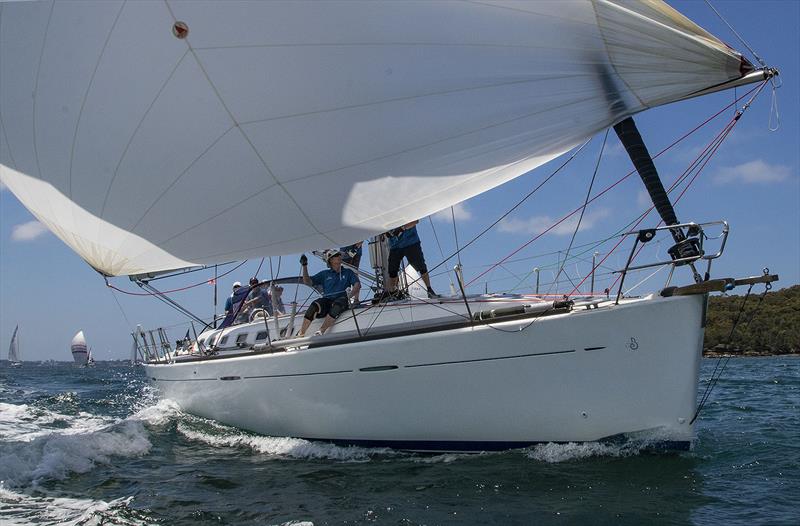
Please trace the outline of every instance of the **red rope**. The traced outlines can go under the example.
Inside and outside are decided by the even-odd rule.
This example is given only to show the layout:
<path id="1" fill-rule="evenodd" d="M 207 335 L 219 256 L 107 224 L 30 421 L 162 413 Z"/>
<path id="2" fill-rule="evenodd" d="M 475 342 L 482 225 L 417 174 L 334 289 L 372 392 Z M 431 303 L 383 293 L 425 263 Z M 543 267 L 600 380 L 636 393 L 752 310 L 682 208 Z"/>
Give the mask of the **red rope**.
<path id="1" fill-rule="evenodd" d="M 106 286 L 114 290 L 127 295 L 138 296 L 155 296 L 156 294 L 148 292 L 129 292 L 114 286 L 108 282 L 106 277 Z M 210 280 L 205 280 L 205 281 L 194 284 L 188 286 L 165 291 L 161 292 L 161 294 L 166 294 L 184 291 L 190 289 L 203 285 L 208 284 Z M 246 259 L 239 264 L 216 278 L 217 280 L 235 271 L 247 262 Z"/>
<path id="2" fill-rule="evenodd" d="M 493 265 L 468 282 L 466 286 L 471 285 L 485 275 L 504 263 L 509 259 L 534 242 L 589 204 L 597 199 L 621 183 L 637 171 L 634 169 L 605 189 L 581 206 L 566 215 L 542 232 L 534 237 Z M 755 91 L 762 89 L 766 82 L 753 88 L 727 105 L 653 156 L 654 160 L 678 144 L 723 113 L 725 111 Z M 652 206 L 643 217 L 638 221 L 637 226 L 643 220 L 652 208 Z M 598 266 L 611 254 L 609 253 L 603 259 Z M 586 280 L 586 276 L 581 282 L 582 283 Z M 616 249 L 619 243 L 613 248 Z"/>
<path id="3" fill-rule="evenodd" d="M 689 166 L 672 184 L 666 193 L 668 193 L 674 190 L 691 172 L 702 157 L 704 157 L 712 146 L 717 142 L 717 149 L 722 142 L 718 142 L 721 136 L 724 140 L 723 134 L 727 135 L 726 130 L 728 133 L 736 122 L 733 118 L 715 137 Z M 590 272 L 573 289 L 570 294 L 576 292 L 583 283 L 591 276 L 591 272 L 604 263 L 623 242 L 626 236 L 622 236 L 618 242 L 612 248 Z M 630 229 L 632 231 L 636 229 L 644 220 L 655 207 L 652 206 L 647 209 Z M 620 274 L 609 288 L 614 288 L 621 276 Z M 642 245 L 637 252 L 633 259 L 636 257 L 643 247 Z M 708 156 L 713 155 L 713 152 Z"/>
<path id="4" fill-rule="evenodd" d="M 695 173 L 675 200 L 676 206 L 718 150 L 738 122 L 740 114 L 737 114 L 709 143 L 703 151 L 697 156 L 683 173 L 669 188 L 668 193 L 673 191 L 676 187 L 684 181 L 688 174 L 695 170 L 695 165 L 705 158 L 697 169 Z M 570 293 L 570 295 L 576 292 L 583 283 L 590 277 L 592 272 L 604 262 L 621 244 L 625 238 L 624 235 L 607 254 L 573 289 Z M 654 208 L 654 205 L 646 210 L 642 216 L 630 230 L 634 231 Z M 736 101 L 742 98 L 757 90 L 754 97 L 761 91 L 766 84 L 766 82 L 755 87 Z M 631 261 L 635 260 L 644 248 L 642 244 L 631 259 Z M 621 273 L 608 288 L 613 289 L 622 277 Z M 663 224 L 663 220 L 658 223 L 659 227 Z"/>

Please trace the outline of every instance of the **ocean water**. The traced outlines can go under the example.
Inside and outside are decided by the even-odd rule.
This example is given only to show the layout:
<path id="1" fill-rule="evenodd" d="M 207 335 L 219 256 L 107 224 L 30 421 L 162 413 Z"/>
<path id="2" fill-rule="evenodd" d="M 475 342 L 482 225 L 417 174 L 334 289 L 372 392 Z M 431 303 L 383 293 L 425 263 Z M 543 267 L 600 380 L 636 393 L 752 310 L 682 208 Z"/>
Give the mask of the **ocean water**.
<path id="1" fill-rule="evenodd" d="M 732 359 L 698 422 L 699 441 L 693 451 L 680 453 L 643 451 L 640 444 L 546 444 L 522 450 L 476 455 L 418 455 L 382 449 L 343 448 L 296 439 L 259 436 L 183 413 L 173 402 L 159 401 L 143 379 L 141 368 L 103 362 L 92 368 L 76 368 L 67 363 L 45 364 L 26 363 L 20 368 L 0 367 L 0 525 L 207 524 L 309 525 L 350 524 L 434 525 L 439 524 L 726 524 L 800 524 L 800 359 L 788 357 Z M 704 388 L 717 360 L 704 359 L 700 390 Z"/>

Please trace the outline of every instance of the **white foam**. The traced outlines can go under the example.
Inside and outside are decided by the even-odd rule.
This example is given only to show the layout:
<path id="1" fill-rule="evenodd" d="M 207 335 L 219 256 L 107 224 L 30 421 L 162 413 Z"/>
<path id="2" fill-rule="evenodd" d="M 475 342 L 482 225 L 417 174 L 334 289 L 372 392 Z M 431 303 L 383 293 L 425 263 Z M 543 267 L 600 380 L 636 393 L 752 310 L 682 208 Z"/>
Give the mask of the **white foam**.
<path id="1" fill-rule="evenodd" d="M 67 415 L 24 404 L 17 405 L 4 403 L 0 403 L 0 441 L 31 441 L 39 437 L 55 433 L 64 434 L 82 434 L 98 430 L 114 422 L 115 418 L 107 417 L 101 417 L 83 412 L 73 415 Z M 63 426 L 56 429 L 48 427 L 57 422 Z"/>
<path id="2" fill-rule="evenodd" d="M 119 524 L 133 525 L 148 524 L 148 522 L 119 517 L 119 511 L 127 507 L 133 497 L 128 497 L 116 499 L 109 502 L 84 499 L 41 497 L 34 497 L 6 489 L 0 483 L 0 521 L 5 526 L 29 525 L 30 524 L 76 526 L 80 525 Z"/>
<path id="3" fill-rule="evenodd" d="M 130 420 L 136 420 L 152 426 L 161 426 L 166 424 L 182 415 L 180 407 L 176 402 L 168 399 L 162 399 L 157 401 L 153 404 L 142 408 L 128 418 Z"/>
<path id="4" fill-rule="evenodd" d="M 142 423 L 132 420 L 119 423 L 101 430 L 78 434 L 67 434 L 53 433 L 36 438 L 30 442 L 6 443 L 0 444 L 0 481 L 11 487 L 21 487 L 31 484 L 35 486 L 47 479 L 64 479 L 72 473 L 87 473 L 97 464 L 109 464 L 112 456 L 132 457 L 145 454 L 152 448 Z"/>
<path id="5" fill-rule="evenodd" d="M 218 447 L 226 447 L 247 448 L 262 454 L 307 459 L 328 459 L 358 462 L 368 461 L 373 455 L 388 454 L 392 450 L 384 449 L 372 449 L 357 447 L 342 447 L 331 444 L 287 437 L 272 437 L 251 434 L 232 427 L 225 426 L 217 422 L 196 417 L 188 417 L 194 419 L 194 423 L 200 425 L 192 425 L 191 420 L 179 422 L 177 431 L 190 440 L 194 440 Z M 206 432 L 198 427 L 212 427 L 213 432 Z"/>
<path id="6" fill-rule="evenodd" d="M 592 457 L 618 457 L 634 455 L 640 451 L 640 447 L 635 447 L 625 444 L 621 445 L 598 443 L 600 442 L 589 442 L 577 443 L 572 442 L 568 443 L 553 443 L 541 444 L 534 446 L 526 451 L 526 457 L 549 463 L 558 463 L 566 461 L 584 459 Z"/>

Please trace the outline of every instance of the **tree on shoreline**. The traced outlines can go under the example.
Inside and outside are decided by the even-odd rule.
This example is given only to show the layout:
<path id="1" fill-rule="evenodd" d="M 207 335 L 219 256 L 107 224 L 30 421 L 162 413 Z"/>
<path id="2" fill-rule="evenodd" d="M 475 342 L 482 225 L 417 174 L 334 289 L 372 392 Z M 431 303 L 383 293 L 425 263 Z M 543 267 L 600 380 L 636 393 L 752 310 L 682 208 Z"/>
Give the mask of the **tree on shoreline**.
<path id="1" fill-rule="evenodd" d="M 762 289 L 756 286 L 747 301 L 738 326 L 729 345 L 728 340 L 731 328 L 738 315 L 744 300 L 744 296 L 711 296 L 709 302 L 704 344 L 705 351 L 765 354 L 789 354 L 800 353 L 800 284 L 780 290 L 769 292 L 759 304 Z"/>

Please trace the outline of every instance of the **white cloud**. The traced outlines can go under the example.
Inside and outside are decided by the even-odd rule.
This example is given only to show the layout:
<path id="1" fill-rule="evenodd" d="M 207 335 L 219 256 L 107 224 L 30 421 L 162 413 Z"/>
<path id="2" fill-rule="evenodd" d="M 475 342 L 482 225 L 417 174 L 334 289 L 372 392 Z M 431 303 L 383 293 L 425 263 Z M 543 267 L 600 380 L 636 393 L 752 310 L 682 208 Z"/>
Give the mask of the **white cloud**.
<path id="1" fill-rule="evenodd" d="M 536 216 L 526 219 L 507 219 L 501 222 L 498 228 L 500 232 L 532 234 L 539 234 L 555 223 L 559 219 L 548 216 Z M 609 209 L 598 209 L 587 212 L 584 216 L 581 222 L 580 231 L 585 231 L 590 229 L 601 220 L 610 215 Z M 577 225 L 580 213 L 576 213 L 548 232 L 549 234 L 562 235 L 571 235 L 574 231 Z"/>
<path id="2" fill-rule="evenodd" d="M 636 200 L 637 206 L 641 209 L 645 209 L 654 206 L 647 191 L 642 189 L 637 192 Z"/>
<path id="3" fill-rule="evenodd" d="M 17 225 L 12 228 L 11 239 L 15 241 L 28 241 L 33 240 L 48 232 L 47 228 L 41 223 L 36 220 Z"/>
<path id="4" fill-rule="evenodd" d="M 453 211 L 456 221 L 466 221 L 472 219 L 472 213 L 468 210 L 463 202 L 453 206 Z M 452 222 L 452 217 L 450 207 L 433 214 L 433 219 L 442 222 Z"/>
<path id="5" fill-rule="evenodd" d="M 605 157 L 617 157 L 621 156 L 627 152 L 624 147 L 621 143 L 617 141 L 606 145 L 603 153 Z"/>
<path id="6" fill-rule="evenodd" d="M 718 184 L 735 183 L 754 184 L 779 182 L 788 179 L 792 173 L 788 166 L 774 164 L 770 164 L 760 159 L 758 159 L 730 167 L 722 168 L 717 171 L 713 177 L 713 181 Z"/>

